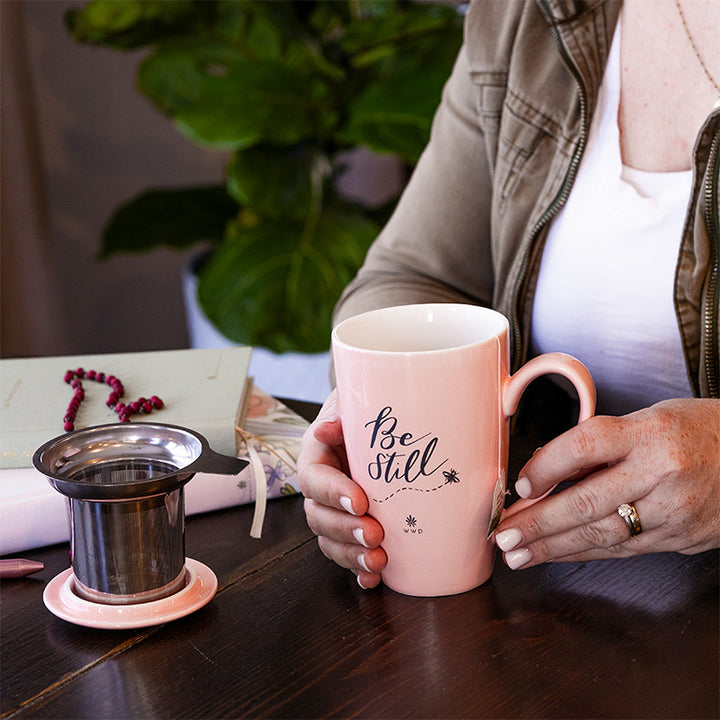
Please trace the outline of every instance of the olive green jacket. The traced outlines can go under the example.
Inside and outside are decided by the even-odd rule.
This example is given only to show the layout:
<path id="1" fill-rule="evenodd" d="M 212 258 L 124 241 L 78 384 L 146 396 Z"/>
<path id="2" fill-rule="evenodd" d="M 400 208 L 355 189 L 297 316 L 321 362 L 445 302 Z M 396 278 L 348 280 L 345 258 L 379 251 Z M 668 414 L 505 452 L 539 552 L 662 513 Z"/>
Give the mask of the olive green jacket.
<path id="1" fill-rule="evenodd" d="M 336 309 L 335 320 L 377 307 L 418 302 L 468 302 L 491 306 L 508 316 L 511 326 L 512 365 L 515 370 L 528 355 L 531 311 L 538 270 L 549 225 L 567 198 L 583 153 L 620 8 L 619 0 L 508 0 L 489 2 L 472 3 L 465 21 L 465 39 L 434 120 L 431 139 L 393 215 L 373 245 L 359 274 L 345 291 Z M 691 385 L 698 396 L 719 397 L 720 369 L 718 329 L 720 229 L 718 178 L 720 171 L 720 109 L 716 106 L 697 138 L 693 158 L 693 187 L 676 271 L 675 304 Z"/>

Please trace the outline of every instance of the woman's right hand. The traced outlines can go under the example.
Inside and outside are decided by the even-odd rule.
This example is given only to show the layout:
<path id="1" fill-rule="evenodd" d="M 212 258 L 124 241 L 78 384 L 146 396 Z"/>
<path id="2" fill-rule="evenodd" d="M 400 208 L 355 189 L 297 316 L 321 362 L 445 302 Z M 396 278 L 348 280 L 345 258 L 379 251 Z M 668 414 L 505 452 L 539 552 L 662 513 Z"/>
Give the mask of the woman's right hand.
<path id="1" fill-rule="evenodd" d="M 355 573 L 359 584 L 364 590 L 377 586 L 381 580 L 380 573 L 388 560 L 380 544 L 383 539 L 383 529 L 378 522 L 366 514 L 369 506 L 366 494 L 350 477 L 337 404 L 337 392 L 333 390 L 315 420 L 305 433 L 298 461 L 298 478 L 305 501 L 305 509 L 308 525 L 318 537 L 319 547 L 325 556 Z"/>

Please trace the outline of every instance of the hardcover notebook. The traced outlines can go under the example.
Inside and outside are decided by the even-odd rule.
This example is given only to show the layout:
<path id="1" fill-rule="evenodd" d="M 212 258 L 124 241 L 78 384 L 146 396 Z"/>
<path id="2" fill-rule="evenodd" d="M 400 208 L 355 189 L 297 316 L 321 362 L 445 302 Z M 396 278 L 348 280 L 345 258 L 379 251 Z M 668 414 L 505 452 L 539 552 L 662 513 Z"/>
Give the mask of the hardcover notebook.
<path id="1" fill-rule="evenodd" d="M 64 433 L 63 417 L 74 390 L 63 380 L 66 371 L 80 367 L 113 374 L 123 382 L 125 402 L 152 395 L 160 396 L 166 406 L 149 414 L 132 415 L 131 421 L 177 424 L 204 434 L 213 450 L 228 455 L 247 456 L 247 436 L 240 431 L 246 416 L 266 476 L 267 498 L 298 492 L 293 463 L 307 422 L 256 387 L 247 376 L 251 347 L 203 350 L 184 350 L 106 355 L 0 360 L 0 555 L 66 541 L 69 533 L 65 500 L 32 465 L 33 452 L 46 441 Z M 254 502 L 257 486 L 251 466 L 234 476 L 199 473 L 185 486 L 186 515 Z M 110 387 L 87 379 L 82 383 L 86 394 L 76 416 L 75 429 L 119 421 L 116 413 L 105 405 Z"/>
<path id="2" fill-rule="evenodd" d="M 124 402 L 157 394 L 166 406 L 147 415 L 133 415 L 130 420 L 184 425 L 206 436 L 215 452 L 234 455 L 237 449 L 234 429 L 242 399 L 252 349 L 247 347 L 222 349 L 173 351 L 0 360 L 0 468 L 31 467 L 33 453 L 43 443 L 64 433 L 63 418 L 74 391 L 63 379 L 66 371 L 80 367 L 114 375 L 123 382 L 125 390 Z M 75 429 L 118 421 L 118 415 L 105 404 L 111 389 L 105 384 L 84 380 L 85 399 L 80 406 L 75 423 Z"/>

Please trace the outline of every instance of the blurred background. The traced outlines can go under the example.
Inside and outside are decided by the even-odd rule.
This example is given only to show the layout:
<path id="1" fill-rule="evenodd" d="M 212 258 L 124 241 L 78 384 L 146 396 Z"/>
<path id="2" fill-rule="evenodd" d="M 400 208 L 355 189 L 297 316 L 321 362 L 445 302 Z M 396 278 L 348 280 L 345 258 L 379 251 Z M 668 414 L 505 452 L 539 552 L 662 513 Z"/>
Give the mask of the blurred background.
<path id="1" fill-rule="evenodd" d="M 195 251 L 154 250 L 146 255 L 120 254 L 98 261 L 101 232 L 116 207 L 145 189 L 222 182 L 229 154 L 192 145 L 135 88 L 135 71 L 144 51 L 117 52 L 75 43 L 62 21 L 65 11 L 82 3 L 59 0 L 3 0 L 0 4 L 2 118 L 0 208 L 1 285 L 0 355 L 6 357 L 114 352 L 181 348 L 189 346 L 180 274 Z M 348 192 L 379 202 L 395 191 L 404 178 L 402 168 L 393 158 L 356 152 L 352 169 L 343 180 Z"/>
<path id="2" fill-rule="evenodd" d="M 256 345 L 251 371 L 260 387 L 275 395 L 322 401 L 328 393 L 330 308 L 383 223 L 427 140 L 431 119 L 461 40 L 462 13 L 457 2 L 248 2 L 225 3 L 83 2 L 79 0 L 0 0 L 0 358 L 131 352 L 224 346 L 234 341 Z M 143 67 L 143 93 L 136 83 Z M 101 247 L 112 254 L 100 260 Z M 66 21 L 71 10 L 73 33 Z"/>
<path id="3" fill-rule="evenodd" d="M 185 140 L 134 88 L 134 74 L 140 53 L 122 54 L 76 44 L 63 25 L 63 13 L 74 3 L 52 0 L 11 0 L 0 2 L 2 118 L 0 225 L 2 314 L 0 351 L 4 357 L 146 350 L 187 347 L 187 338 L 180 286 L 180 271 L 187 258 L 181 253 L 162 251 L 140 256 L 122 255 L 100 263 L 97 259 L 101 231 L 116 206 L 146 187 L 221 181 L 225 159 L 221 154 L 202 150 Z"/>

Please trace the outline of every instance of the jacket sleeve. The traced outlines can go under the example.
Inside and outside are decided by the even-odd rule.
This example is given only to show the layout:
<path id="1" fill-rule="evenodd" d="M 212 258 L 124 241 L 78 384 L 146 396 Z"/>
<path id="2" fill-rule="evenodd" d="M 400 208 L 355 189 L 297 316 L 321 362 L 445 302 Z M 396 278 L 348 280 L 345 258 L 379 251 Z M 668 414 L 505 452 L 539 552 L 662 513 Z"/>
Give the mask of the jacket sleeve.
<path id="1" fill-rule="evenodd" d="M 384 306 L 426 302 L 460 302 L 490 305 L 494 293 L 490 241 L 491 173 L 475 103 L 475 98 L 464 47 L 460 51 L 452 73 L 444 88 L 441 102 L 434 118 L 430 139 L 392 216 L 372 246 L 361 269 L 345 290 L 335 310 L 334 322 L 362 312 Z"/>

